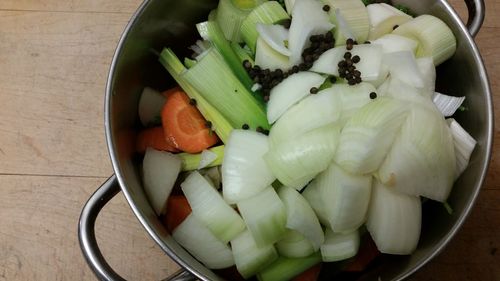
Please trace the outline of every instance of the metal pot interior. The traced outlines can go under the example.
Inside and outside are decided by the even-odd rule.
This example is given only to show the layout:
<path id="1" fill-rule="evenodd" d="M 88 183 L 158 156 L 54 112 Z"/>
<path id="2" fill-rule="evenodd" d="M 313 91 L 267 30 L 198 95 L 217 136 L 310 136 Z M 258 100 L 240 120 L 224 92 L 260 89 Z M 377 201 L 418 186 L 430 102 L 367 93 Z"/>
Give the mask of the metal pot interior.
<path id="1" fill-rule="evenodd" d="M 139 97 L 143 87 L 148 86 L 159 89 L 165 89 L 175 84 L 157 60 L 157 54 L 165 46 L 172 47 L 179 56 L 188 55 L 186 47 L 192 44 L 197 36 L 194 24 L 206 19 L 208 12 L 216 6 L 217 1 L 186 0 L 182 1 L 166 0 L 152 0 L 144 2 L 130 22 L 119 44 L 109 75 L 106 96 L 106 128 L 109 150 L 115 171 L 123 191 L 133 211 L 150 235 L 167 254 L 202 280 L 222 280 L 194 259 L 171 238 L 149 205 L 141 185 L 140 159 L 134 156 L 134 140 L 139 127 L 137 108 Z M 456 183 L 448 201 L 455 211 L 450 216 L 440 204 L 430 201 L 424 204 L 422 234 L 417 251 L 412 256 L 385 256 L 358 280 L 397 280 L 408 276 L 439 252 L 452 237 L 462 223 L 471 208 L 483 181 L 490 155 L 492 132 L 492 107 L 487 77 L 476 47 L 458 17 L 444 1 L 422 0 L 418 1 L 403 0 L 394 2 L 406 5 L 418 14 L 426 13 L 436 15 L 445 21 L 452 29 L 458 41 L 456 54 L 452 59 L 438 67 L 437 91 L 457 95 L 465 95 L 469 110 L 458 115 L 457 120 L 479 142 L 472 156 L 469 167 Z M 323 274 L 324 280 L 328 280 L 327 274 Z"/>

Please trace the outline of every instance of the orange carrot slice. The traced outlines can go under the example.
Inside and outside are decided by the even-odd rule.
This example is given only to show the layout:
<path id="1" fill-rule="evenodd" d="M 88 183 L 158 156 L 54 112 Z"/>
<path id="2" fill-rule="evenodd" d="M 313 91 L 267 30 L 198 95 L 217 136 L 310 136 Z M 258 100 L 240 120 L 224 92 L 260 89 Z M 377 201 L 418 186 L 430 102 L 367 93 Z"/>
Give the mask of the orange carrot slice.
<path id="1" fill-rule="evenodd" d="M 136 151 L 140 153 L 144 153 L 147 147 L 151 147 L 157 150 L 162 150 L 172 152 L 176 152 L 180 151 L 165 137 L 163 127 L 159 126 L 158 127 L 148 128 L 141 131 L 138 135 L 136 141 Z"/>
<path id="2" fill-rule="evenodd" d="M 178 86 L 175 87 L 164 91 L 161 94 L 168 99 L 170 96 L 171 95 L 176 92 L 181 91 L 183 90 Z"/>
<path id="3" fill-rule="evenodd" d="M 170 195 L 167 201 L 167 205 L 165 215 L 163 218 L 163 222 L 167 229 L 171 233 L 179 225 L 183 222 L 186 217 L 192 212 L 191 208 L 185 196 L 181 195 Z"/>
<path id="4" fill-rule="evenodd" d="M 170 94 L 162 110 L 162 123 L 166 137 L 174 144 L 176 148 L 189 153 L 197 153 L 212 146 L 218 142 L 218 138 L 214 132 L 209 128 L 210 126 L 193 104 L 190 104 L 190 99 L 182 90 L 178 89 L 178 90 Z"/>

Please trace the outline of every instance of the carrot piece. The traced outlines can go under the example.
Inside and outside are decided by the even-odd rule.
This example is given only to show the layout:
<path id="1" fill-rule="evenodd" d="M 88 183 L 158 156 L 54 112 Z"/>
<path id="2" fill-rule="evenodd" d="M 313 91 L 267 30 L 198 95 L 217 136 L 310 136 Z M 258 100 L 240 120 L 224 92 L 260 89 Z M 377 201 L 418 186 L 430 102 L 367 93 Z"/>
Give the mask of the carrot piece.
<path id="1" fill-rule="evenodd" d="M 190 98 L 180 89 L 171 93 L 162 110 L 162 123 L 166 137 L 180 150 L 191 153 L 197 153 L 212 146 L 218 142 L 218 138 L 215 133 L 211 131 L 206 121 L 194 105 L 190 104 Z"/>
<path id="2" fill-rule="evenodd" d="M 362 243 L 357 255 L 356 255 L 352 261 L 347 264 L 343 271 L 352 272 L 360 272 L 366 269 L 371 262 L 377 257 L 381 254 L 377 247 L 375 243 L 372 239 L 370 235 L 366 235 L 364 243 Z"/>
<path id="3" fill-rule="evenodd" d="M 163 128 L 160 126 L 157 127 L 149 128 L 143 130 L 137 135 L 136 142 L 136 151 L 140 153 L 144 153 L 146 151 L 147 147 L 151 147 L 157 150 L 162 150 L 172 152 L 177 152 L 179 151 L 171 141 L 165 137 Z"/>
<path id="4" fill-rule="evenodd" d="M 167 229 L 170 233 L 180 224 L 184 221 L 184 220 L 192 211 L 190 206 L 185 196 L 181 195 L 170 195 L 167 201 L 167 205 L 165 215 L 163 218 L 163 222 Z"/>
<path id="5" fill-rule="evenodd" d="M 291 280 L 296 281 L 316 281 L 319 276 L 321 270 L 322 264 L 323 263 L 319 263 L 305 271 Z"/>
<path id="6" fill-rule="evenodd" d="M 172 94 L 178 91 L 182 91 L 182 89 L 178 86 L 175 87 L 164 91 L 161 94 L 168 99 Z"/>

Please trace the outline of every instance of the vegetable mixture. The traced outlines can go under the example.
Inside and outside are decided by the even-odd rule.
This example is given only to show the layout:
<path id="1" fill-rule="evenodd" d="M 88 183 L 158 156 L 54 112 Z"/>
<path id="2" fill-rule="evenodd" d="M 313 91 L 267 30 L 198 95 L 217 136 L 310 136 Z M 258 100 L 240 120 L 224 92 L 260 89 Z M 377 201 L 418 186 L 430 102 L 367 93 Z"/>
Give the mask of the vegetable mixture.
<path id="1" fill-rule="evenodd" d="M 160 61 L 178 85 L 162 93 L 146 87 L 140 99 L 138 113 L 144 127 L 137 137 L 135 150 L 143 155 L 143 184 L 150 203 L 176 241 L 207 267 L 234 281 L 256 277 L 260 280 L 317 280 L 323 262 L 337 262 L 342 271 L 363 271 L 379 254 L 410 255 L 417 248 L 421 229 L 422 197 L 445 203 L 455 181 L 466 168 L 476 142 L 452 117 L 466 99 L 435 92 L 436 67 L 454 55 L 457 42 L 450 28 L 442 20 L 430 15 L 413 16 L 406 7 L 393 7 L 387 1 L 334 0 L 220 0 L 218 7 L 209 14 L 207 21 L 195 25 L 201 38 L 190 47 L 194 55 L 180 60 L 168 46 L 161 52 Z"/>

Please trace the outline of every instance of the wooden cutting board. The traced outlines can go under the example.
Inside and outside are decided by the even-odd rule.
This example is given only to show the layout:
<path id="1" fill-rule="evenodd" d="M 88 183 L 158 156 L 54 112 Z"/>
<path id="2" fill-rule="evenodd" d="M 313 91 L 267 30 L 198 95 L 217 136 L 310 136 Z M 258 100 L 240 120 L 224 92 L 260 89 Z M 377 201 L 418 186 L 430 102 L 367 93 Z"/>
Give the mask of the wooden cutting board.
<path id="1" fill-rule="evenodd" d="M 142 0 L 0 0 L 0 280 L 96 280 L 81 255 L 77 237 L 77 223 L 81 208 L 91 194 L 112 172 L 105 143 L 103 117 L 103 97 L 106 77 L 115 47 L 122 30 Z M 497 141 L 486 183 L 472 212 L 464 226 L 443 253 L 410 279 L 417 280 L 500 280 L 500 198 L 500 145 Z M 167 257 L 146 234 L 132 213 L 122 195 L 118 195 L 106 206 L 97 222 L 97 237 L 105 256 L 116 271 L 129 280 L 159 280 L 176 271 L 179 267 Z M 489 72 L 496 108 L 500 107 L 500 54 L 500 0 L 486 0 L 487 16 L 484 26 L 476 39 Z M 461 0 L 453 0 L 452 4 L 465 16 L 467 10 Z M 496 117 L 495 136 L 499 137 L 500 117 Z"/>

